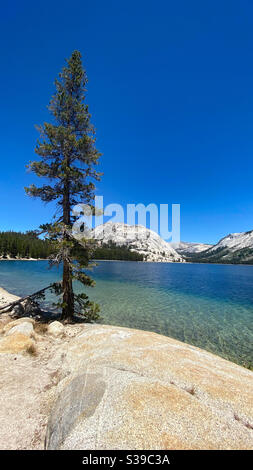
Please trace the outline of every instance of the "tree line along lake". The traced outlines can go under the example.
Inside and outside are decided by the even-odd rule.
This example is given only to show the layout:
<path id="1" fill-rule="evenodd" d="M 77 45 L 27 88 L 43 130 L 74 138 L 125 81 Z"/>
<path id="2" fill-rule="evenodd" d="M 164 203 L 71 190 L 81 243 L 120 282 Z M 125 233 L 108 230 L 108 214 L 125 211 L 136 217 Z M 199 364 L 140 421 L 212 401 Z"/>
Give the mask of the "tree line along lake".
<path id="1" fill-rule="evenodd" d="M 93 268 L 92 275 L 96 282 L 96 288 L 86 288 L 76 283 L 74 288 L 78 291 L 85 289 L 91 299 L 99 303 L 101 308 L 102 323 L 123 326 L 152 331 L 169 336 L 212 352 L 239 364 L 252 367 L 253 359 L 253 266 L 173 263 L 146 263 L 130 261 L 99 261 L 97 266 Z M 12 293 L 21 296 L 31 293 L 61 278 L 61 268 L 54 267 L 48 270 L 48 261 L 9 261 L 5 260 L 0 262 L 0 286 Z M 47 307 L 54 300 L 52 294 L 48 294 L 46 298 Z"/>

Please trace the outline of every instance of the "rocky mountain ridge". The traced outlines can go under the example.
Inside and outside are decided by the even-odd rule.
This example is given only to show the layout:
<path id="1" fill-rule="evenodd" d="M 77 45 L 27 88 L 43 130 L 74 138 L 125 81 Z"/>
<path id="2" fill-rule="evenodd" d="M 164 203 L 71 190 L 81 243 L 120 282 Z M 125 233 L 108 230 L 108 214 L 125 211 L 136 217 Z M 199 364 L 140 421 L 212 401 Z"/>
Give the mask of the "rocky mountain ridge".
<path id="1" fill-rule="evenodd" d="M 143 255 L 144 261 L 152 262 L 184 262 L 184 258 L 168 243 L 161 238 L 158 234 L 153 231 L 148 229 L 141 225 L 132 225 L 108 222 L 97 227 L 92 232 L 92 237 L 97 239 L 101 243 L 107 244 L 112 242 L 120 246 L 126 246 L 131 250 Z"/>
<path id="2" fill-rule="evenodd" d="M 184 254 L 187 258 L 188 261 L 204 262 L 214 263 L 218 263 L 249 264 L 253 264 L 253 231 L 247 231 L 249 232 L 233 233 L 228 235 L 224 237 L 216 244 L 210 247 L 206 250 L 199 252 L 191 253 L 189 252 Z"/>
<path id="3" fill-rule="evenodd" d="M 179 242 L 177 243 L 170 243 L 170 244 L 180 255 L 185 256 L 192 255 L 190 254 L 200 253 L 212 247 L 214 245 L 208 244 L 197 243 L 185 242 Z"/>
<path id="4" fill-rule="evenodd" d="M 102 244 L 114 243 L 118 246 L 125 246 L 132 251 L 142 255 L 144 261 L 155 262 L 197 262 L 232 263 L 239 264 L 237 263 L 253 264 L 253 231 L 229 234 L 221 239 L 217 244 L 213 245 L 198 243 L 185 242 L 171 243 L 165 241 L 155 232 L 146 228 L 141 225 L 131 225 L 120 223 L 108 222 L 97 227 L 91 233 L 92 237 L 97 239 Z"/>

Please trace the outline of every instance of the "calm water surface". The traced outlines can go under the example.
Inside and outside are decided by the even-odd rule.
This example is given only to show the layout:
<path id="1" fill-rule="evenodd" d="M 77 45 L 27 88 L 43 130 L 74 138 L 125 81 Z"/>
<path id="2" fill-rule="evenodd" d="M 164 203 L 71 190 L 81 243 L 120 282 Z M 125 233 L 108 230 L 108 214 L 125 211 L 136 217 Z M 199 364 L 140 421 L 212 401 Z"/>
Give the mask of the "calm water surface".
<path id="1" fill-rule="evenodd" d="M 101 261 L 92 274 L 96 281 L 96 287 L 87 289 L 89 296 L 100 304 L 104 323 L 149 330 L 164 334 L 208 350 L 241 364 L 253 362 L 253 266 L 241 266 L 196 264 L 150 263 Z M 49 270 L 47 261 L 0 261 L 0 286 L 17 295 L 24 295 L 39 289 L 60 278 L 61 272 L 56 268 Z M 52 297 L 47 296 L 47 303 L 52 302 Z M 77 290 L 81 289 L 80 285 L 76 285 Z"/>

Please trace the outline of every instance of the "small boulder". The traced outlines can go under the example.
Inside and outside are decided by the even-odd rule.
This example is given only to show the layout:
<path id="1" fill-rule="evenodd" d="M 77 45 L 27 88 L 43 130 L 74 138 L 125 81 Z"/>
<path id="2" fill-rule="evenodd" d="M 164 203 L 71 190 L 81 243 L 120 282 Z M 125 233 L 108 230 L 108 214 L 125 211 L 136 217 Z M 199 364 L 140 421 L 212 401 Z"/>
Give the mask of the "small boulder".
<path id="1" fill-rule="evenodd" d="M 27 321 L 23 321 L 9 329 L 6 334 L 7 336 L 12 335 L 18 333 L 20 333 L 29 337 L 33 336 L 34 332 L 33 324 L 32 323 Z"/>
<path id="2" fill-rule="evenodd" d="M 13 321 L 11 321 L 5 325 L 2 331 L 2 333 L 6 333 L 11 329 L 17 325 L 18 325 L 25 322 L 26 323 L 31 323 L 32 325 L 36 322 L 34 320 L 28 317 L 24 317 Z"/>
<path id="3" fill-rule="evenodd" d="M 55 321 L 51 323 L 50 323 L 48 327 L 48 334 L 49 334 L 55 337 L 62 337 L 64 334 L 64 326 L 59 321 Z"/>

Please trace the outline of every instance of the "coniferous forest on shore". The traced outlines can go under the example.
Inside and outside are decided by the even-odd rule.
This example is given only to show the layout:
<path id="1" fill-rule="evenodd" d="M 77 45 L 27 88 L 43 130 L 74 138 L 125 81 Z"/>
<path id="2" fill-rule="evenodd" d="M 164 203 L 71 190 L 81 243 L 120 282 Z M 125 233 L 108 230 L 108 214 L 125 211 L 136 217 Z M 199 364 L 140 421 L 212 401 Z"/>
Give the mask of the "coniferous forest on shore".
<path id="1" fill-rule="evenodd" d="M 50 244 L 47 240 L 40 239 L 35 232 L 26 232 L 26 233 L 12 231 L 0 232 L 0 258 L 18 258 L 28 259 L 33 258 L 35 259 L 48 258 L 52 252 L 52 248 Z"/>
<path id="2" fill-rule="evenodd" d="M 0 232 L 0 258 L 5 259 L 11 258 L 16 259 L 47 259 L 53 252 L 52 244 L 48 240 L 40 239 L 36 232 L 30 231 L 25 233 L 12 231 L 5 232 Z M 93 252 L 93 259 L 110 260 L 143 261 L 143 256 L 136 252 L 132 252 L 128 247 L 124 246 L 119 247 L 112 243 L 106 245 L 102 245 L 96 248 Z"/>
<path id="3" fill-rule="evenodd" d="M 40 238 L 37 232 L 32 230 L 24 233 L 12 231 L 0 232 L 0 259 L 47 259 L 54 253 L 53 246 L 49 240 Z M 119 246 L 113 242 L 107 243 L 95 246 L 92 252 L 92 258 L 98 260 L 142 261 L 144 261 L 143 254 L 130 250 L 128 246 L 124 245 Z M 218 250 L 214 253 L 206 254 L 201 253 L 191 254 L 191 256 L 185 256 L 186 261 L 192 263 L 237 264 L 253 264 L 252 253 L 252 249 L 246 248 L 232 254 L 234 255 L 227 259 L 220 259 L 218 255 L 220 250 Z M 222 251 L 223 255 L 227 250 Z M 245 259 L 247 254 L 248 259 Z"/>

